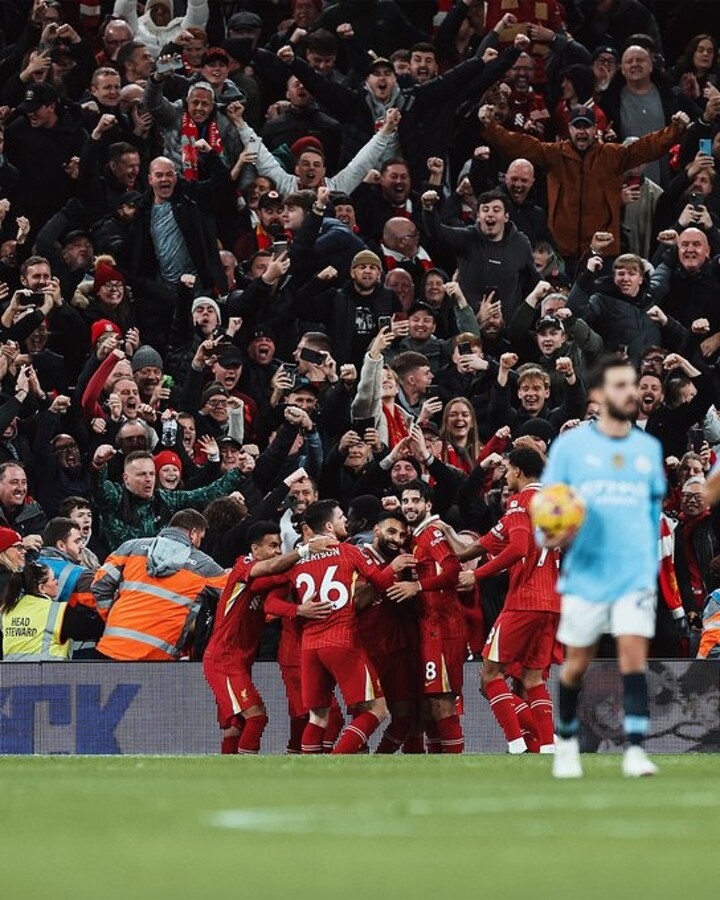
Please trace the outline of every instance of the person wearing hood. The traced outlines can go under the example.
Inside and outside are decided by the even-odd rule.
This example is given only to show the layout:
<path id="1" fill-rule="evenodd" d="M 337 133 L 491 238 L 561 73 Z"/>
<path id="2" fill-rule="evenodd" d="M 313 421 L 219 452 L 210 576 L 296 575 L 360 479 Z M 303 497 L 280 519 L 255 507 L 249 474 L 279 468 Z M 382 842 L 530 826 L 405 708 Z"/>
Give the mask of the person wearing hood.
<path id="1" fill-rule="evenodd" d="M 184 16 L 174 16 L 174 0 L 149 0 L 145 5 L 145 13 L 138 18 L 136 0 L 115 0 L 113 15 L 127 22 L 134 35 L 134 39 L 147 45 L 155 58 L 164 45 L 174 40 L 181 32 L 190 27 L 205 28 L 209 13 L 208 0 L 187 0 L 187 11 Z"/>
<path id="2" fill-rule="evenodd" d="M 121 661 L 175 661 L 188 651 L 200 611 L 215 607 L 225 584 L 227 573 L 199 548 L 207 529 L 207 522 L 203 515 L 193 509 L 180 509 L 156 538 L 127 541 L 110 554 L 96 574 L 92 590 L 101 617 L 105 622 L 105 630 L 97 648 L 99 657 Z"/>
<path id="3" fill-rule="evenodd" d="M 471 307 L 477 309 L 483 296 L 494 289 L 496 299 L 500 300 L 505 318 L 509 317 L 520 302 L 534 287 L 539 279 L 534 263 L 530 241 L 510 220 L 508 196 L 497 189 L 480 195 L 476 225 L 459 228 L 443 225 L 436 205 L 440 196 L 435 190 L 423 193 L 423 225 L 428 234 L 457 256 L 460 286 Z"/>

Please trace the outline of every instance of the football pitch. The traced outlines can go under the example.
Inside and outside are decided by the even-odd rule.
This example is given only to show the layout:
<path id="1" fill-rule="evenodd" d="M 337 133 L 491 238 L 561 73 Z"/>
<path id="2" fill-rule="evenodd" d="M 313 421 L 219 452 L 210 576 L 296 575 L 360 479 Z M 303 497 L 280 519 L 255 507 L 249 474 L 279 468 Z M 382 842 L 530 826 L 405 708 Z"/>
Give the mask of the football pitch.
<path id="1" fill-rule="evenodd" d="M 620 777 L 620 756 L 585 756 L 583 781 L 555 782 L 550 777 L 550 757 L 204 757 L 0 757 L 2 896 L 10 900 L 199 900 L 234 897 L 256 900 L 386 900 L 453 900 L 457 898 L 587 900 L 672 900 L 705 896 L 717 881 L 713 873 L 720 824 L 720 755 L 657 756 L 661 776 L 631 782 Z"/>

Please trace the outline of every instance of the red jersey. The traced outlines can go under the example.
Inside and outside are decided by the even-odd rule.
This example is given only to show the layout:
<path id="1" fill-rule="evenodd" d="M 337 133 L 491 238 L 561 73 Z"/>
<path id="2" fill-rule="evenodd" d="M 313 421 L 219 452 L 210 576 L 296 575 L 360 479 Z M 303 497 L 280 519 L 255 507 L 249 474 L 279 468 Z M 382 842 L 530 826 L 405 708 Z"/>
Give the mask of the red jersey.
<path id="1" fill-rule="evenodd" d="M 430 516 L 415 529 L 412 538 L 413 553 L 417 561 L 418 578 L 421 588 L 419 609 L 421 634 L 427 638 L 466 638 L 466 628 L 465 619 L 457 591 L 460 563 L 442 532 L 435 525 L 440 519 L 436 516 Z"/>
<path id="2" fill-rule="evenodd" d="M 503 609 L 560 613 L 560 598 L 556 589 L 560 559 L 560 552 L 538 547 L 535 541 L 534 531 L 529 512 L 529 505 L 534 495 L 540 488 L 540 484 L 531 484 L 509 501 L 506 512 L 496 526 L 487 534 L 480 539 L 480 544 L 491 556 L 490 560 L 475 570 L 475 577 L 479 580 L 509 570 L 509 587 Z"/>
<path id="3" fill-rule="evenodd" d="M 354 601 L 355 586 L 359 576 L 369 581 L 376 590 L 384 591 L 394 582 L 394 575 L 389 568 L 383 569 L 361 553 L 357 547 L 345 543 L 311 555 L 307 559 L 296 564 L 287 574 L 300 603 L 312 600 L 333 602 L 333 612 L 324 619 L 306 621 L 302 633 L 302 649 L 307 650 L 331 647 L 360 647 Z"/>
<path id="4" fill-rule="evenodd" d="M 360 641 L 371 657 L 390 655 L 408 648 L 413 645 L 410 638 L 411 631 L 416 622 L 413 604 L 395 602 L 388 600 L 384 593 L 376 593 L 375 600 L 371 605 L 358 613 L 357 624 Z M 372 544 L 366 544 L 361 549 L 363 553 L 370 561 L 382 566 L 387 564 Z"/>
<path id="5" fill-rule="evenodd" d="M 251 574 L 252 568 L 259 562 L 253 556 L 246 556 L 237 560 L 229 576 L 218 603 L 213 629 L 203 659 L 228 665 L 251 665 L 256 654 L 265 620 L 264 606 L 267 593 L 275 586 L 282 583 L 285 577 L 281 575 L 253 578 Z"/>

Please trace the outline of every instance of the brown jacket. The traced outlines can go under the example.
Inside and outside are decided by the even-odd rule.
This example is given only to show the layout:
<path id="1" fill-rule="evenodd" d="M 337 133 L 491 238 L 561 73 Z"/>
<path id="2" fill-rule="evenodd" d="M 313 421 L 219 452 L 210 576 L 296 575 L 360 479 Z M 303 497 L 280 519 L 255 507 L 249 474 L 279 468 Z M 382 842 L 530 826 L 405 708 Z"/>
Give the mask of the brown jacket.
<path id="1" fill-rule="evenodd" d="M 620 254 L 621 212 L 621 192 L 624 173 L 637 165 L 658 159 L 681 139 L 682 132 L 674 125 L 645 136 L 629 146 L 611 143 L 604 144 L 597 142 L 584 154 L 579 153 L 569 140 L 554 142 L 543 142 L 531 136 L 511 132 L 492 121 L 484 129 L 484 138 L 512 159 L 523 157 L 543 168 L 548 174 L 549 225 L 556 239 L 560 253 L 565 257 L 579 257 L 588 249 L 594 231 L 608 231 L 616 238 L 608 253 Z"/>

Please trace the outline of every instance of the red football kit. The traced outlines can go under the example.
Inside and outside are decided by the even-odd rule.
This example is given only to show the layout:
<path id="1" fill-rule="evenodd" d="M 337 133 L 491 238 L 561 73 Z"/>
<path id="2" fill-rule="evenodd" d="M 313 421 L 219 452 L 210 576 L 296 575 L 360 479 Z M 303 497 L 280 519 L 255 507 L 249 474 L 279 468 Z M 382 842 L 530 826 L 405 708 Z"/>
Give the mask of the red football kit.
<path id="1" fill-rule="evenodd" d="M 381 685 L 390 706 L 402 702 L 413 702 L 417 696 L 417 617 L 412 604 L 389 601 L 384 594 L 376 593 L 374 603 L 358 613 L 357 622 L 359 638 L 378 674 Z M 386 562 L 371 544 L 362 546 L 362 552 L 373 562 L 380 566 L 386 566 Z"/>
<path id="2" fill-rule="evenodd" d="M 462 693 L 464 662 L 467 656 L 467 632 L 464 612 L 457 593 L 457 584 L 460 571 L 460 563 L 443 534 L 436 526 L 438 516 L 429 516 L 413 530 L 412 549 L 417 562 L 417 570 L 421 591 L 419 596 L 420 657 L 424 694 Z"/>
<path id="3" fill-rule="evenodd" d="M 503 608 L 487 640 L 483 653 L 484 658 L 506 665 L 517 663 L 523 668 L 545 670 L 554 662 L 555 636 L 560 614 L 560 597 L 557 591 L 557 584 L 560 555 L 558 550 L 548 550 L 537 546 L 529 511 L 531 500 L 541 486 L 532 484 L 509 500 L 506 512 L 496 526 L 479 541 L 491 558 L 475 570 L 475 578 L 479 580 L 509 570 L 509 588 Z"/>
<path id="4" fill-rule="evenodd" d="M 286 574 L 300 603 L 312 600 L 329 601 L 333 604 L 333 612 L 324 619 L 308 620 L 302 629 L 302 656 L 301 675 L 303 703 L 307 709 L 329 708 L 335 684 L 339 686 L 348 707 L 383 696 L 377 675 L 359 639 L 354 601 L 355 588 L 358 577 L 366 578 L 376 590 L 384 591 L 394 582 L 394 576 L 389 567 L 383 570 L 352 545 L 342 544 L 312 555 L 297 564 Z"/>
<path id="5" fill-rule="evenodd" d="M 218 604 L 213 630 L 203 658 L 203 673 L 215 696 L 218 710 L 218 720 L 221 728 L 229 728 L 243 712 L 253 706 L 262 705 L 262 699 L 251 679 L 251 670 L 265 621 L 265 602 L 267 593 L 275 586 L 284 582 L 285 576 L 281 575 L 253 578 L 250 572 L 259 561 L 250 555 L 237 560 L 229 576 Z M 276 614 L 293 614 L 292 604 L 284 603 L 284 612 L 277 603 Z"/>

